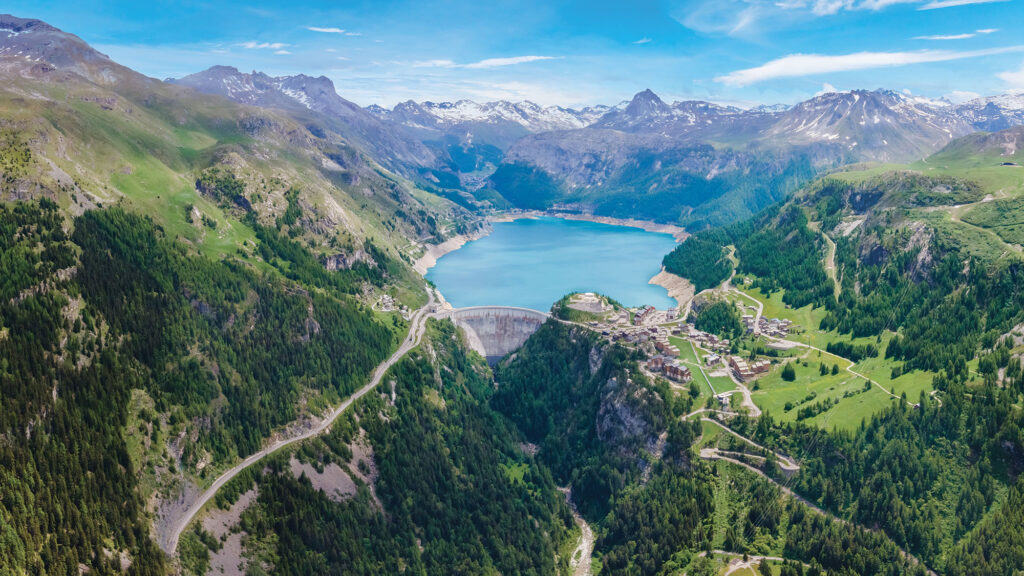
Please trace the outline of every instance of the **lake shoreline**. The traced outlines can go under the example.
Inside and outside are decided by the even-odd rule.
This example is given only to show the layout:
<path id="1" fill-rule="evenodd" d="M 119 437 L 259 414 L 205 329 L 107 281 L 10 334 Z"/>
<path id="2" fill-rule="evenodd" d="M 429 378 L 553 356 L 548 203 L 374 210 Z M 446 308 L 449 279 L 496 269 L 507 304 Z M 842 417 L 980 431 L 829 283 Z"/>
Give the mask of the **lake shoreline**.
<path id="1" fill-rule="evenodd" d="M 680 311 L 684 310 L 695 294 L 695 288 L 693 284 L 685 278 L 676 275 L 666 271 L 663 266 L 661 271 L 649 280 L 649 284 L 660 286 L 668 292 L 668 296 L 676 301 Z"/>
<path id="2" fill-rule="evenodd" d="M 492 231 L 489 219 L 487 225 L 469 234 L 460 234 L 452 237 L 439 244 L 429 244 L 425 245 L 426 252 L 413 263 L 413 268 L 416 272 L 425 277 L 430 268 L 434 267 L 437 263 L 438 259 L 460 248 L 470 241 L 481 239 L 489 235 Z"/>
<path id="3" fill-rule="evenodd" d="M 682 227 L 675 225 L 643 220 L 618 218 L 581 213 L 561 212 L 533 210 L 525 210 L 509 213 L 500 213 L 487 218 L 491 222 L 510 222 L 521 219 L 536 219 L 542 217 L 548 217 L 613 225 L 637 228 L 650 232 L 668 234 L 673 237 L 677 244 L 689 237 L 689 233 Z"/>

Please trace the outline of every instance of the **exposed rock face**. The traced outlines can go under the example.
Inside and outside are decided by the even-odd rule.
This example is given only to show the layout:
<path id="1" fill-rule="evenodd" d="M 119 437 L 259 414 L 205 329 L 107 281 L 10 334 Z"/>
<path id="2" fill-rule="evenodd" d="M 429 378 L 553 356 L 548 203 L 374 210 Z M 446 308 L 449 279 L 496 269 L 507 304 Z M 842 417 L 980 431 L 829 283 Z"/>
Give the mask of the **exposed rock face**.
<path id="1" fill-rule="evenodd" d="M 350 269 L 358 262 L 365 262 L 371 265 L 375 263 L 372 257 L 362 249 L 358 249 L 350 254 L 341 253 L 326 256 L 324 260 L 324 264 L 327 269 L 331 271 L 346 269 Z"/>
<path id="2" fill-rule="evenodd" d="M 661 412 L 653 405 L 661 405 L 663 401 L 657 393 L 648 388 L 636 385 L 629 378 L 622 382 L 620 378 L 612 377 L 601 391 L 601 404 L 597 415 L 596 428 L 599 439 L 604 443 L 614 447 L 623 452 L 629 452 L 642 447 L 650 452 L 657 442 L 658 438 L 666 423 L 652 416 Z"/>
<path id="3" fill-rule="evenodd" d="M 219 95 L 243 104 L 294 111 L 314 111 L 330 121 L 328 127 L 346 137 L 355 140 L 372 151 L 378 161 L 393 168 L 411 164 L 418 166 L 432 166 L 436 160 L 435 154 L 418 141 L 404 136 L 361 107 L 341 97 L 327 77 L 312 77 L 304 75 L 272 77 L 260 72 L 244 73 L 231 66 L 214 66 L 204 71 L 177 79 L 167 79 L 171 83 L 186 86 L 203 93 Z M 314 125 L 309 127 L 313 132 L 323 129 Z"/>

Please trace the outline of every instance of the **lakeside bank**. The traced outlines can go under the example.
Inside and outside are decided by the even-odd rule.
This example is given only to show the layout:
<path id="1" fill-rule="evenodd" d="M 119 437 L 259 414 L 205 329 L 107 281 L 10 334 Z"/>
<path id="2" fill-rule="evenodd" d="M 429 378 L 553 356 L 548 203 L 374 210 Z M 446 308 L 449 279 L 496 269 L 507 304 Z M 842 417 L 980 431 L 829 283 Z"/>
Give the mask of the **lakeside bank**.
<path id="1" fill-rule="evenodd" d="M 680 313 L 684 310 L 695 295 L 695 286 L 687 279 L 668 272 L 662 267 L 661 271 L 649 280 L 649 284 L 660 286 L 668 291 L 668 296 L 676 301 L 679 307 Z"/>
<path id="2" fill-rule="evenodd" d="M 489 219 L 483 227 L 469 234 L 460 234 L 452 237 L 439 244 L 428 244 L 424 246 L 426 252 L 413 263 L 414 270 L 422 276 L 426 275 L 428 270 L 436 265 L 438 259 L 449 253 L 459 249 L 468 242 L 486 237 L 491 233 L 492 229 Z"/>
<path id="3" fill-rule="evenodd" d="M 590 214 L 553 211 L 524 210 L 515 212 L 497 214 L 488 218 L 489 222 L 510 222 L 520 219 L 547 217 L 590 222 L 637 228 L 650 232 L 670 234 L 677 243 L 682 243 L 690 234 L 682 227 L 675 225 L 643 220 L 618 218 Z"/>

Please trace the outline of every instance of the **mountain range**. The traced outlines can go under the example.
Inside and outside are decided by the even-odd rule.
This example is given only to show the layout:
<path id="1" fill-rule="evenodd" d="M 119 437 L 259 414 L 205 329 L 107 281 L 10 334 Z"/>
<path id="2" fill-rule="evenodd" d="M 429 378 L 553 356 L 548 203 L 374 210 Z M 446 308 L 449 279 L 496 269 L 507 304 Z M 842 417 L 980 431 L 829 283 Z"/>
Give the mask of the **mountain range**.
<path id="1" fill-rule="evenodd" d="M 186 96 L 181 87 L 257 109 L 285 115 L 323 145 L 327 157 L 320 166 L 358 162 L 363 178 L 375 180 L 374 164 L 471 210 L 508 207 L 569 210 L 678 223 L 698 228 L 743 218 L 788 195 L 815 176 L 844 165 L 860 162 L 909 162 L 936 152 L 955 138 L 980 130 L 993 131 L 1024 123 L 1024 96 L 1014 93 L 957 104 L 887 90 L 828 92 L 792 106 L 762 106 L 746 109 L 700 101 L 666 102 L 649 89 L 613 106 L 595 106 L 579 109 L 522 102 L 402 102 L 389 110 L 378 106 L 361 107 L 340 95 L 330 78 L 301 75 L 274 77 L 220 65 L 179 79 L 153 80 L 119 65 L 78 38 L 39 21 L 5 16 L 0 19 L 0 66 L 25 80 L 72 73 L 96 90 L 116 92 L 124 101 L 151 102 L 157 94 Z"/>
<path id="2" fill-rule="evenodd" d="M 618 105 L 571 108 L 510 101 L 402 102 L 389 109 L 374 105 L 363 109 L 339 96 L 330 80 L 302 75 L 279 77 L 220 66 L 170 82 L 245 104 L 287 110 L 294 114 L 316 114 L 388 167 L 470 207 L 559 209 L 682 223 L 692 227 L 714 225 L 752 214 L 789 194 L 811 178 L 839 166 L 860 162 L 909 162 L 934 153 L 955 138 L 980 130 L 998 130 L 1024 123 L 1024 97 L 1013 93 L 956 104 L 887 90 L 828 92 L 792 106 L 765 105 L 747 109 L 701 101 L 666 102 L 649 89 Z M 659 178 L 650 179 L 651 167 L 658 167 Z"/>

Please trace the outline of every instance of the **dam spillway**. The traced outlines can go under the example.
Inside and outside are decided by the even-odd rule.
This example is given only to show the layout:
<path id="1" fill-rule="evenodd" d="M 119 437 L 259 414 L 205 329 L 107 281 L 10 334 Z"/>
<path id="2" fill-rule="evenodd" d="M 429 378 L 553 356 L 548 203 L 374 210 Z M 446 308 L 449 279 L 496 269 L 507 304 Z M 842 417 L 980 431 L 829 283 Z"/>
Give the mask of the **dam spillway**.
<path id="1" fill-rule="evenodd" d="M 526 308 L 495 306 L 479 306 L 452 310 L 450 314 L 451 320 L 465 332 L 470 347 L 485 357 L 492 364 L 521 347 L 525 342 L 550 316 L 546 313 Z"/>

